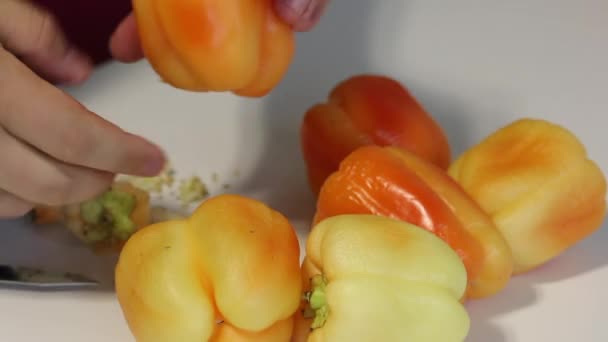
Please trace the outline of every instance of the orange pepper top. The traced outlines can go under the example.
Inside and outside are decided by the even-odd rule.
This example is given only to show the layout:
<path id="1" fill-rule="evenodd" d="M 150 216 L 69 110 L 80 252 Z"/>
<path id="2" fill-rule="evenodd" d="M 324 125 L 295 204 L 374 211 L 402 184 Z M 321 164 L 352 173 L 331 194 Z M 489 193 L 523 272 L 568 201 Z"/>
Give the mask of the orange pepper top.
<path id="1" fill-rule="evenodd" d="M 438 124 L 422 107 L 404 86 L 395 80 L 384 76 L 374 75 L 358 75 L 339 83 L 331 92 L 327 102 L 313 106 L 305 115 L 301 130 L 301 141 L 304 158 L 307 163 L 310 183 L 316 194 L 322 184 L 331 173 L 337 170 L 341 161 L 351 152 L 361 146 L 373 144 L 381 146 L 396 146 L 404 148 L 430 161 L 443 169 L 447 169 L 451 160 L 451 152 L 446 135 Z"/>
<path id="2" fill-rule="evenodd" d="M 512 271 L 512 258 L 507 245 L 491 219 L 443 170 L 408 151 L 392 147 L 365 146 L 356 150 L 343 160 L 339 170 L 330 176 L 321 189 L 318 200 L 314 223 L 318 223 L 328 217 L 344 214 L 375 214 L 403 220 L 431 231 L 449 244 L 461 257 L 467 269 L 469 280 L 469 297 L 485 297 L 497 292 L 506 286 Z"/>
<path id="3" fill-rule="evenodd" d="M 244 96 L 263 96 L 278 84 L 290 64 L 294 50 L 293 30 L 276 15 L 271 0 L 134 0 L 133 5 L 144 53 L 156 71 L 164 81 L 178 88 L 196 91 L 231 91 Z"/>

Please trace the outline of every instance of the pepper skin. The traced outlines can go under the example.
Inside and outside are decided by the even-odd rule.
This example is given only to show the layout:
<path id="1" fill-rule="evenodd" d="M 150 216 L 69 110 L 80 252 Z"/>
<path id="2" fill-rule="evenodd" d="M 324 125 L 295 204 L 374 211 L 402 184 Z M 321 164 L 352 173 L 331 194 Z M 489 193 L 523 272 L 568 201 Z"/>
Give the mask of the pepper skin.
<path id="1" fill-rule="evenodd" d="M 314 227 L 308 239 L 303 267 L 303 284 L 306 295 L 297 318 L 292 342 L 329 342 L 346 341 L 359 342 L 398 341 L 421 342 L 459 342 L 464 340 L 468 334 L 470 322 L 467 312 L 459 300 L 463 296 L 467 283 L 466 271 L 459 257 L 445 242 L 423 229 L 402 221 L 374 215 L 342 215 L 326 219 Z"/>
<path id="2" fill-rule="evenodd" d="M 344 214 L 374 214 L 402 220 L 429 230 L 448 243 L 461 257 L 467 269 L 469 280 L 468 298 L 479 298 L 491 296 L 504 288 L 511 277 L 513 265 L 512 256 L 506 242 L 497 229 L 492 220 L 456 182 L 442 169 L 406 150 L 392 147 L 366 146 L 353 151 L 341 164 L 340 169 L 329 177 L 323 186 L 319 195 L 314 222 L 317 223 L 328 217 Z"/>
<path id="3" fill-rule="evenodd" d="M 443 169 L 447 169 L 451 161 L 451 152 L 446 135 L 436 121 L 427 113 L 406 88 L 394 79 L 378 75 L 357 75 L 343 81 L 332 90 L 326 103 L 318 104 L 307 111 L 304 117 L 301 129 L 301 148 L 307 168 L 309 182 L 313 192 L 317 194 L 325 179 L 339 167 L 339 163 L 350 153 L 357 148 L 365 145 L 396 146 L 406 149 L 432 162 Z"/>
<path id="4" fill-rule="evenodd" d="M 259 341 L 264 342 L 289 342 L 293 329 L 294 314 L 299 306 L 302 290 L 299 245 L 294 229 L 284 216 L 257 201 L 236 195 L 222 195 L 204 201 L 189 218 L 153 224 L 139 231 L 131 237 L 123 249 L 116 270 L 116 290 L 118 299 L 129 327 L 138 342 L 163 342 L 167 341 L 196 342 L 208 341 L 219 342 Z"/>
<path id="5" fill-rule="evenodd" d="M 606 216 L 606 179 L 599 167 L 589 159 L 585 148 L 578 138 L 565 128 L 544 120 L 521 119 L 501 128 L 467 151 L 450 167 L 449 172 L 494 220 L 513 251 L 516 274 L 531 270 L 551 260 L 598 229 Z"/>
<path id="6" fill-rule="evenodd" d="M 293 30 L 276 15 L 271 0 L 133 0 L 133 6 L 143 51 L 152 66 L 164 81 L 177 88 L 195 91 L 231 91 L 241 96 L 256 97 L 264 96 L 278 84 L 290 65 L 294 51 L 294 44 Z"/>

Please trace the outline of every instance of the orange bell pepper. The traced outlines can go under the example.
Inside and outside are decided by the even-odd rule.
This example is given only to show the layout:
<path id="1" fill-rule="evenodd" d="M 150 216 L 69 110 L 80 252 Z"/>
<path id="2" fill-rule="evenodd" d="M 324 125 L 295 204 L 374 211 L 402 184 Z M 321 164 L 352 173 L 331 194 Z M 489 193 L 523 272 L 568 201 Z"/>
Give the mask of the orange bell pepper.
<path id="1" fill-rule="evenodd" d="M 238 95 L 256 97 L 265 95 L 279 83 L 291 62 L 294 50 L 293 30 L 276 15 L 271 0 L 133 0 L 134 13 L 137 21 L 143 51 L 152 66 L 164 81 L 178 88 L 195 91 L 232 91 Z"/>
<path id="2" fill-rule="evenodd" d="M 429 230 L 445 241 L 460 255 L 467 270 L 469 282 L 467 298 L 479 298 L 493 295 L 505 287 L 512 273 L 512 258 L 508 246 L 491 219 L 457 183 L 449 177 L 446 171 L 406 150 L 393 147 L 365 146 L 356 150 L 343 160 L 338 171 L 330 176 L 320 190 L 314 222 L 318 223 L 328 217 L 344 214 L 374 214 L 399 219 Z"/>
<path id="3" fill-rule="evenodd" d="M 478 203 L 491 215 L 512 249 L 515 261 L 515 273 L 521 273 L 535 268 L 554 258 L 598 229 L 606 215 L 606 178 L 600 169 L 588 156 L 585 148 L 575 135 L 563 127 L 544 120 L 521 119 L 501 128 L 467 151 L 450 167 L 449 172 Z"/>
<path id="4" fill-rule="evenodd" d="M 343 81 L 332 90 L 326 103 L 315 105 L 306 112 L 301 129 L 301 143 L 303 154 L 307 167 L 309 182 L 314 193 L 317 194 L 325 179 L 339 167 L 339 163 L 351 152 L 364 145 L 397 146 L 406 149 L 430 161 L 442 169 L 447 169 L 451 161 L 451 152 L 446 135 L 438 124 L 424 109 L 408 91 L 405 87 L 395 80 L 384 76 L 374 75 L 357 75 Z"/>
<path id="5" fill-rule="evenodd" d="M 185 342 L 236 342 L 240 341 L 289 342 L 293 328 L 294 314 L 299 307 L 302 289 L 298 239 L 292 226 L 281 214 L 254 200 L 235 195 L 222 195 L 204 201 L 189 218 L 153 224 L 140 230 L 129 239 L 122 251 L 116 270 L 116 294 L 129 327 L 138 342 L 176 341 Z"/>

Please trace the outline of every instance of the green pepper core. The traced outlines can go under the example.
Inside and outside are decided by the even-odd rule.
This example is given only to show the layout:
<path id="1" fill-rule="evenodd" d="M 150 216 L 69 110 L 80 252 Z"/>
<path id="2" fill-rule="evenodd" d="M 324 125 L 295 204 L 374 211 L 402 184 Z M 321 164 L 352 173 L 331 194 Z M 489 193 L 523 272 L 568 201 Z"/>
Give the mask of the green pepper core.
<path id="1" fill-rule="evenodd" d="M 127 240 L 135 230 L 135 225 L 130 216 L 135 208 L 136 201 L 134 195 L 125 192 L 114 190 L 109 190 L 95 199 L 87 201 L 81 204 L 81 217 L 85 223 L 92 226 L 87 232 L 87 240 L 91 242 L 95 242 L 103 240 L 111 236 L 121 240 Z"/>
<path id="2" fill-rule="evenodd" d="M 310 328 L 315 329 L 323 326 L 328 318 L 329 314 L 329 309 L 327 304 L 326 293 L 327 279 L 322 275 L 316 275 L 311 278 L 312 290 L 306 293 L 304 297 L 310 307 L 305 311 L 304 316 L 308 318 L 314 318 Z"/>

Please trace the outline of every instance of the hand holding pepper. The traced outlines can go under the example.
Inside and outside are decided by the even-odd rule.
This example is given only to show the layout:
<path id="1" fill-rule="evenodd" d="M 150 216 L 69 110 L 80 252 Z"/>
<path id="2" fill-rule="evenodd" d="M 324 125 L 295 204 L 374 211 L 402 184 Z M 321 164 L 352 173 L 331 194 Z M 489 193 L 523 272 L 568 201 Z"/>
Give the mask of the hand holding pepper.
<path id="1" fill-rule="evenodd" d="M 114 57 L 125 62 L 140 60 L 145 55 L 155 69 L 165 81 L 176 87 L 196 91 L 232 91 L 238 95 L 255 97 L 265 95 L 280 81 L 290 64 L 294 48 L 293 30 L 306 31 L 316 25 L 329 0 L 226 0 L 219 2 L 206 0 L 192 1 L 180 0 L 164 1 L 134 0 L 134 14 L 125 19 L 115 32 L 111 42 Z"/>

